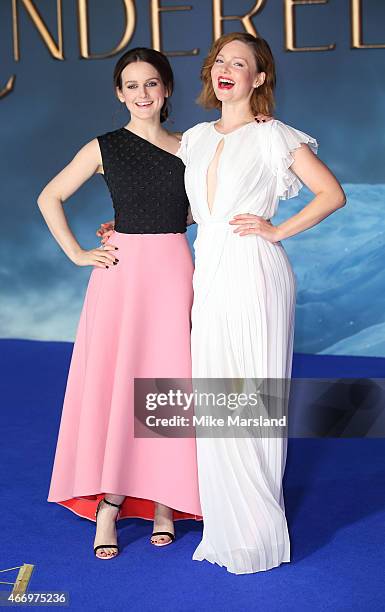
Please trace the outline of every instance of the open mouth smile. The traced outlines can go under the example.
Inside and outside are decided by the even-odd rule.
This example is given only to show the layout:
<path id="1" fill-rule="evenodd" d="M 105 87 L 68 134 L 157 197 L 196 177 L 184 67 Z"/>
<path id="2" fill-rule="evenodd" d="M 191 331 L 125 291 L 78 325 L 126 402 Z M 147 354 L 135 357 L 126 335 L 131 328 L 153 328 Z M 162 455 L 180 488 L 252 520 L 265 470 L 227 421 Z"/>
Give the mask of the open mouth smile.
<path id="1" fill-rule="evenodd" d="M 235 84 L 236 83 L 232 80 L 226 77 L 219 77 L 218 80 L 218 88 L 220 89 L 224 89 L 228 90 L 232 88 Z"/>
<path id="2" fill-rule="evenodd" d="M 145 102 L 139 102 L 135 103 L 135 105 L 141 108 L 144 108 L 149 106 L 152 105 L 153 102 L 152 101 L 149 101 Z"/>

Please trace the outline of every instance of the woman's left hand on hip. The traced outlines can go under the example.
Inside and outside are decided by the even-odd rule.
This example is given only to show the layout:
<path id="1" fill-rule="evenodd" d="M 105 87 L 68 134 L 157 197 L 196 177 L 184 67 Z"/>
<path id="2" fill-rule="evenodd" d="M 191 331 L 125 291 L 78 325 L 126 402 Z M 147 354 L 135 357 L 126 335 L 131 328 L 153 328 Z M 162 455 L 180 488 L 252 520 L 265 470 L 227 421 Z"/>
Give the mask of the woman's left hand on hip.
<path id="1" fill-rule="evenodd" d="M 258 235 L 271 242 L 279 242 L 278 228 L 272 225 L 270 220 L 267 220 L 260 216 L 249 213 L 235 215 L 234 218 L 228 222 L 232 225 L 238 226 L 234 229 L 234 233 L 238 233 L 242 236 L 253 234 Z"/>

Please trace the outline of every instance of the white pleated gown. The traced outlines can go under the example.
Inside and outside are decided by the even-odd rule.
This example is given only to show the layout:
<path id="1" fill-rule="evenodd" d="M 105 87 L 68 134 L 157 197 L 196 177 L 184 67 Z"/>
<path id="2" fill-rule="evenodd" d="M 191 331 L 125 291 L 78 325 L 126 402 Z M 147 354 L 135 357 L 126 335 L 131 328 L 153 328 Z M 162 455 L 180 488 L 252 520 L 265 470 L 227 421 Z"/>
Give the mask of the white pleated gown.
<path id="1" fill-rule="evenodd" d="M 290 153 L 305 143 L 316 153 L 318 145 L 314 138 L 277 120 L 266 123 L 249 123 L 226 135 L 219 133 L 212 122 L 198 124 L 184 133 L 179 154 L 186 165 L 185 182 L 194 220 L 199 225 L 195 244 L 194 300 L 192 314 L 192 378 L 290 378 L 292 362 L 295 300 L 295 278 L 282 243 L 271 243 L 255 235 L 239 236 L 228 222 L 236 214 L 250 212 L 271 220 L 276 212 L 279 200 L 297 196 L 302 184 L 289 167 L 295 161 Z M 193 556 L 195 560 L 204 560 L 226 567 L 228 571 L 237 574 L 251 573 L 270 569 L 290 560 L 290 543 L 284 508 L 282 481 L 286 460 L 287 438 L 198 438 L 197 443 L 199 487 L 204 523 L 203 537 Z M 222 138 L 224 146 L 218 162 L 215 198 L 211 213 L 207 201 L 207 171 Z"/>

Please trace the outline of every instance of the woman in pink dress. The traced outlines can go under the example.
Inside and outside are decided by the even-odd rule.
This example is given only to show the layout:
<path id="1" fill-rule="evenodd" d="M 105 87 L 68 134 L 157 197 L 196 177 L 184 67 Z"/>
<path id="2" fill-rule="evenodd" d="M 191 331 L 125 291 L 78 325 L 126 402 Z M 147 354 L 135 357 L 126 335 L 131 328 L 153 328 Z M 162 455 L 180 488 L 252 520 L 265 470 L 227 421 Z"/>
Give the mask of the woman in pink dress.
<path id="1" fill-rule="evenodd" d="M 125 53 L 115 66 L 114 81 L 117 96 L 130 112 L 131 118 L 126 126 L 93 139 L 80 150 L 74 158 L 44 189 L 38 199 L 38 205 L 52 234 L 71 261 L 80 266 L 93 266 L 77 331 L 67 384 L 48 501 L 59 503 L 81 516 L 97 522 L 94 549 L 97 558 L 110 559 L 118 554 L 116 523 L 117 518 L 137 517 L 154 520 L 153 544 L 161 546 L 174 541 L 173 519 L 200 518 L 201 513 L 198 490 L 195 439 L 190 437 L 168 439 L 157 437 L 134 437 L 134 378 L 191 378 L 190 331 L 193 263 L 185 236 L 188 213 L 188 202 L 184 187 L 184 164 L 176 155 L 180 142 L 161 126 L 168 116 L 168 101 L 173 89 L 173 75 L 167 57 L 151 49 L 138 48 Z M 108 243 L 87 251 L 80 246 L 67 224 L 63 204 L 80 186 L 97 173 L 102 173 L 111 194 L 115 213 L 115 230 Z"/>

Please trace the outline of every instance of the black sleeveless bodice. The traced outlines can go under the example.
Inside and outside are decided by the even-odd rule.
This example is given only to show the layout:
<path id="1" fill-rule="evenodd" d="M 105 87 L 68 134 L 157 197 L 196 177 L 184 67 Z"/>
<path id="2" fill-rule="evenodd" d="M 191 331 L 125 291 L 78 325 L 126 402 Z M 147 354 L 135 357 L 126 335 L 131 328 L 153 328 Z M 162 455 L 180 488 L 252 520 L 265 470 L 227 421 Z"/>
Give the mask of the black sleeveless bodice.
<path id="1" fill-rule="evenodd" d="M 115 212 L 115 231 L 123 233 L 184 233 L 186 229 L 188 201 L 184 185 L 184 173 L 185 167 L 181 159 L 131 132 L 123 127 L 98 137 L 104 169 L 104 177 L 110 192 Z"/>

